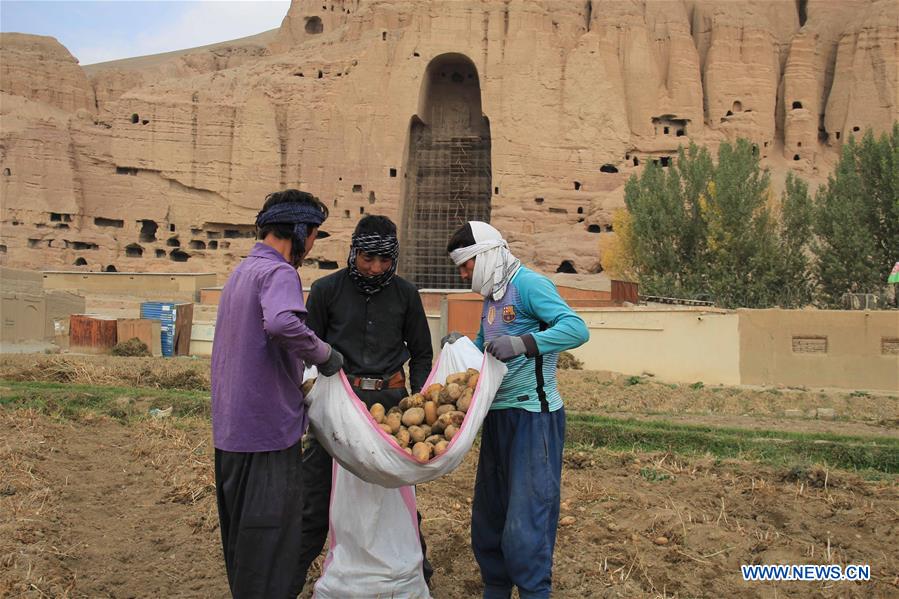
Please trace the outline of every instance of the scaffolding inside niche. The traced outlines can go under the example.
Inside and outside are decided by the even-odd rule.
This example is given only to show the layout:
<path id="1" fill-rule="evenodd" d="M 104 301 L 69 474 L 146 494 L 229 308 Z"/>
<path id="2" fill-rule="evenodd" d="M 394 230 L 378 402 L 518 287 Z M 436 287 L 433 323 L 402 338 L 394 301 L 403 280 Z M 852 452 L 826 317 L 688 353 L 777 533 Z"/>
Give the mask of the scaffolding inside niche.
<path id="1" fill-rule="evenodd" d="M 466 288 L 445 250 L 449 237 L 462 225 L 471 220 L 489 222 L 491 193 L 490 138 L 480 136 L 458 136 L 446 137 L 434 136 L 428 127 L 415 134 L 414 181 L 406 204 L 401 269 L 402 275 L 420 288 Z"/>

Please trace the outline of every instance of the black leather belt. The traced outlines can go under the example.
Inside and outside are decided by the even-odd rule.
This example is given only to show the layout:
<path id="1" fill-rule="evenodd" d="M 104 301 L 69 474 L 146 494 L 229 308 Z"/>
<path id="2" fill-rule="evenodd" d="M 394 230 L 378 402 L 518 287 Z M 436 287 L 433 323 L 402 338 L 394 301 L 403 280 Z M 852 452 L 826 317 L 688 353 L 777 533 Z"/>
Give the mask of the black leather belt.
<path id="1" fill-rule="evenodd" d="M 401 370 L 388 377 L 377 377 L 354 375 L 347 375 L 347 378 L 351 385 L 362 390 L 372 391 L 376 391 L 388 388 L 405 388 L 405 377 Z"/>

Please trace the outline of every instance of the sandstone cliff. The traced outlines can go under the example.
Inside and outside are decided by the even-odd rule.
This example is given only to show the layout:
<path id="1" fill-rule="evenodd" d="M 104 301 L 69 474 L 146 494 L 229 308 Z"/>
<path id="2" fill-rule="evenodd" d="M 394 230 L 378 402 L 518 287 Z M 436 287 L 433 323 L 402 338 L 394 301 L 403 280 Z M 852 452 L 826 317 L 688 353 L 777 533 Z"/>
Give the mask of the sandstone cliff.
<path id="1" fill-rule="evenodd" d="M 329 203 L 331 238 L 318 243 L 302 275 L 309 281 L 344 263 L 350 232 L 362 213 L 389 214 L 409 232 L 412 194 L 421 189 L 422 130 L 457 127 L 464 136 L 486 131 L 487 174 L 477 180 L 487 211 L 525 261 L 552 272 L 566 261 L 580 273 L 598 270 L 600 236 L 610 234 L 611 211 L 623 205 L 623 182 L 651 160 L 667 165 L 679 146 L 693 141 L 711 146 L 741 136 L 752 139 L 777 183 L 792 168 L 814 183 L 826 177 L 842 143 L 855 130 L 886 131 L 898 117 L 896 79 L 899 62 L 899 9 L 893 0 L 592 1 L 294 0 L 280 29 L 263 43 L 226 44 L 159 59 L 90 67 L 90 80 L 58 43 L 46 65 L 47 38 L 3 35 L 4 75 L 0 143 L 2 209 L 3 263 L 20 267 L 85 265 L 90 269 L 215 271 L 224 276 L 252 245 L 252 223 L 266 193 L 288 185 L 311 190 Z"/>

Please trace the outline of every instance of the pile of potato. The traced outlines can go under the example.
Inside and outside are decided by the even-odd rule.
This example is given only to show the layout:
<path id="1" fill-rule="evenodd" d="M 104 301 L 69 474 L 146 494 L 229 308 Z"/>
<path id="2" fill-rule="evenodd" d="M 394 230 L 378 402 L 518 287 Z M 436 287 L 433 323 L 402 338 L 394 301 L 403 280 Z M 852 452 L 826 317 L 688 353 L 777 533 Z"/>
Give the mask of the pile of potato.
<path id="1" fill-rule="evenodd" d="M 398 405 L 386 411 L 382 404 L 376 403 L 370 409 L 371 415 L 383 430 L 392 436 L 401 448 L 421 462 L 425 462 L 444 453 L 449 442 L 457 432 L 464 419 L 470 405 L 473 394 L 478 382 L 479 370 L 469 369 L 465 372 L 454 373 L 448 376 L 444 385 L 435 382 L 420 393 L 416 393 L 401 400 Z"/>

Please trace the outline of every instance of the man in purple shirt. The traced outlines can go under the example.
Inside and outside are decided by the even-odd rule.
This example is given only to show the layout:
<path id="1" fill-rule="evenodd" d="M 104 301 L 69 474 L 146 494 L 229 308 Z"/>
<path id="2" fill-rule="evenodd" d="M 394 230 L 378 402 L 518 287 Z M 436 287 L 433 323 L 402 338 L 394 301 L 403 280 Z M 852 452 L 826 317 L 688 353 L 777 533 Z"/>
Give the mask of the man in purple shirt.
<path id="1" fill-rule="evenodd" d="M 300 388 L 305 363 L 317 365 L 322 376 L 335 375 L 343 365 L 343 355 L 318 338 L 305 324 L 306 312 L 297 267 L 312 247 L 321 224 L 328 216 L 327 208 L 311 194 L 291 189 L 269 195 L 256 221 L 257 238 L 261 240 L 233 272 L 223 290 L 219 306 L 212 357 L 212 417 L 218 511 L 229 586 L 234 597 L 296 598 L 304 581 L 297 579 L 301 534 L 302 492 L 302 452 L 300 440 L 308 422 Z"/>

